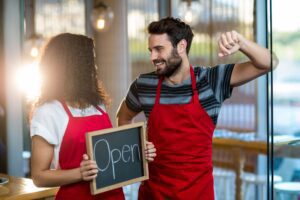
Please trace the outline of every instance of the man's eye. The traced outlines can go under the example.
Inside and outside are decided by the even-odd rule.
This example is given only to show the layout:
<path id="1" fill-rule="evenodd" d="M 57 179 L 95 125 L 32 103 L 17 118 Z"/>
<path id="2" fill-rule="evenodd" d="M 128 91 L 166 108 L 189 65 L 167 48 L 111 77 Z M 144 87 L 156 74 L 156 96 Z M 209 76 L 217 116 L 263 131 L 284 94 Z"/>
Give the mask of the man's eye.
<path id="1" fill-rule="evenodd" d="M 162 51 L 162 48 L 158 48 L 156 49 L 158 52 Z"/>

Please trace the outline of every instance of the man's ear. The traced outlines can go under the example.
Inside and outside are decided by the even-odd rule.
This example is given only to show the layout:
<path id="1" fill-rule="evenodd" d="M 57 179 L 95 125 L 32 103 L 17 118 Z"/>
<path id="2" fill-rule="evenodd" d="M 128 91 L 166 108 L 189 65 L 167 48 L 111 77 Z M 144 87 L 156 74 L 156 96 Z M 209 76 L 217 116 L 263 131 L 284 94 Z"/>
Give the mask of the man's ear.
<path id="1" fill-rule="evenodd" d="M 186 53 L 187 43 L 188 42 L 184 39 L 183 39 L 179 41 L 177 45 L 177 49 L 179 54 Z"/>

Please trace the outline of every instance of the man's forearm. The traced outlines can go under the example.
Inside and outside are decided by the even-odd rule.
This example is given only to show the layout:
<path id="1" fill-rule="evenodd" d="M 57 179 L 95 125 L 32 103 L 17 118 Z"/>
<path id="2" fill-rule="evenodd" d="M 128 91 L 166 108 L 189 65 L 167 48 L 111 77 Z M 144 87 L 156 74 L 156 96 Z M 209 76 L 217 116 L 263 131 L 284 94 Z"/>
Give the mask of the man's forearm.
<path id="1" fill-rule="evenodd" d="M 244 53 L 250 60 L 253 64 L 255 68 L 256 67 L 259 69 L 267 70 L 267 71 L 271 70 L 271 58 L 273 62 L 272 64 L 274 69 L 278 64 L 278 60 L 275 54 L 272 55 L 270 51 L 270 50 L 267 49 L 249 40 L 245 39 L 241 45 L 240 51 Z"/>
<path id="2" fill-rule="evenodd" d="M 117 126 L 121 126 L 124 125 L 129 124 L 132 122 L 132 118 L 131 120 L 127 119 L 123 119 L 119 117 L 117 117 Z"/>
<path id="3" fill-rule="evenodd" d="M 120 126 L 132 123 L 132 120 L 138 113 L 131 111 L 127 106 L 125 102 L 126 101 L 123 101 L 120 106 L 117 112 L 116 118 L 117 120 L 117 126 Z"/>

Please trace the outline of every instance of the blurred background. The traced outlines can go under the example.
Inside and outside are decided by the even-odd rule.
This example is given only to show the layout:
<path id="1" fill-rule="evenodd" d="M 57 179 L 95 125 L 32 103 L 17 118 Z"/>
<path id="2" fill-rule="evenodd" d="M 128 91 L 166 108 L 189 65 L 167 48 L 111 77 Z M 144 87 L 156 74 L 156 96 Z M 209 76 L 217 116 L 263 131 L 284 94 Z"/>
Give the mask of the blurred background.
<path id="1" fill-rule="evenodd" d="M 41 80 L 38 69 L 38 60 L 42 46 L 54 35 L 64 32 L 84 34 L 95 40 L 96 60 L 99 70 L 99 76 L 112 99 L 112 104 L 109 110 L 109 114 L 115 126 L 115 114 L 119 104 L 126 94 L 130 83 L 140 74 L 154 70 L 149 58 L 147 43 L 147 25 L 152 21 L 168 16 L 178 17 L 191 25 L 195 35 L 189 56 L 191 64 L 213 66 L 219 63 L 241 62 L 248 59 L 240 53 L 222 60 L 217 57 L 217 39 L 221 32 L 235 30 L 248 38 L 272 50 L 279 59 L 279 65 L 276 70 L 266 75 L 233 90 L 232 98 L 224 103 L 218 121 L 218 125 L 214 135 L 214 169 L 216 199 L 270 199 L 274 198 L 283 199 L 299 198 L 300 188 L 300 162 L 299 158 L 300 118 L 300 21 L 299 1 L 286 0 L 166 0 L 1 0 L 0 8 L 0 155 L 0 173 L 21 177 L 30 177 L 30 140 L 28 114 L 30 105 L 35 97 L 39 95 L 39 85 Z M 136 199 L 137 184 L 124 187 L 128 199 Z M 287 190 L 274 186 L 279 183 L 287 183 L 298 184 L 295 190 L 289 191 L 292 186 L 287 184 Z M 137 116 L 136 121 L 145 121 L 144 114 Z"/>

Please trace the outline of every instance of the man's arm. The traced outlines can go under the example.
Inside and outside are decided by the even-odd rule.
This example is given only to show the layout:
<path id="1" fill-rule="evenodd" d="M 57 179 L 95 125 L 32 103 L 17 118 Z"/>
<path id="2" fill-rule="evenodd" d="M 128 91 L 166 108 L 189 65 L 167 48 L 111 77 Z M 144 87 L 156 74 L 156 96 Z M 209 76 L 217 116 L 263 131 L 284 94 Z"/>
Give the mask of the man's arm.
<path id="1" fill-rule="evenodd" d="M 116 115 L 117 121 L 117 126 L 121 126 L 123 125 L 130 124 L 131 123 L 133 118 L 139 113 L 137 112 L 135 112 L 128 108 L 127 104 L 126 106 L 125 100 L 123 100 L 117 112 L 117 117 Z M 148 141 L 146 141 L 145 153 L 145 157 L 149 162 L 154 161 L 154 159 L 156 156 L 156 149 L 153 143 Z"/>
<path id="2" fill-rule="evenodd" d="M 219 54 L 220 57 L 230 55 L 238 51 L 240 51 L 246 55 L 251 61 L 240 63 L 235 64 L 230 81 L 230 85 L 234 87 L 241 85 L 254 79 L 264 74 L 265 74 L 271 70 L 271 62 L 272 56 L 271 52 L 267 49 L 245 38 L 241 35 L 235 31 L 230 31 L 232 32 L 227 32 L 221 35 L 219 42 L 220 53 Z M 278 65 L 278 61 L 276 56 L 277 55 L 273 54 L 273 69 Z"/>
<path id="3" fill-rule="evenodd" d="M 123 100 L 118 109 L 116 117 L 117 119 L 117 126 L 126 125 L 124 124 L 129 124 L 131 123 L 133 118 L 139 113 L 137 112 L 135 112 L 128 108 L 128 107 L 125 102 L 125 100 Z"/>

